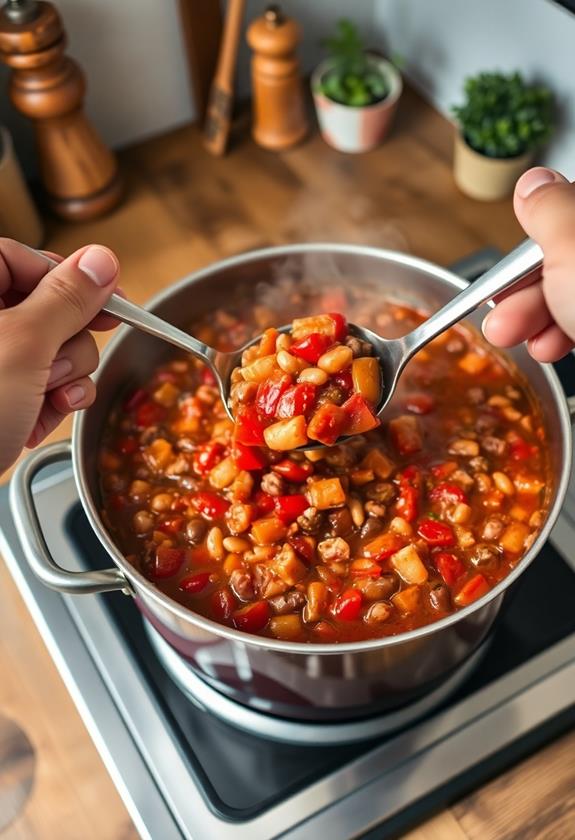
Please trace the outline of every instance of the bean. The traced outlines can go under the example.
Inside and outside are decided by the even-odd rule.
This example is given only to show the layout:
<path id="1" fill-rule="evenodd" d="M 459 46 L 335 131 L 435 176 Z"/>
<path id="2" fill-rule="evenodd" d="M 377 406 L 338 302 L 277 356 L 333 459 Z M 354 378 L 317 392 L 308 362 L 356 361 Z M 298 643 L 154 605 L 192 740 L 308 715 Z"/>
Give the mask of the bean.
<path id="1" fill-rule="evenodd" d="M 348 505 L 352 520 L 355 527 L 360 528 L 363 524 L 365 520 L 365 516 L 362 503 L 358 498 L 352 496 L 348 500 Z"/>
<path id="2" fill-rule="evenodd" d="M 514 495 L 515 491 L 514 485 L 507 475 L 503 472 L 497 471 L 492 473 L 492 478 L 496 488 L 506 495 L 509 496 Z"/>
<path id="3" fill-rule="evenodd" d="M 447 612 L 450 610 L 450 596 L 448 588 L 443 584 L 437 584 L 429 591 L 429 598 L 432 608 L 438 611 Z"/>
<path id="4" fill-rule="evenodd" d="M 168 493 L 159 493 L 153 497 L 150 503 L 150 507 L 156 512 L 163 512 L 169 510 L 171 506 L 172 502 L 172 495 Z"/>
<path id="5" fill-rule="evenodd" d="M 200 519 L 191 519 L 186 526 L 186 539 L 193 545 L 200 544 L 206 531 L 206 523 Z"/>
<path id="6" fill-rule="evenodd" d="M 385 602 L 381 601 L 373 604 L 368 610 L 364 617 L 364 621 L 369 624 L 379 624 L 385 622 L 390 616 L 393 609 L 391 605 Z"/>
<path id="7" fill-rule="evenodd" d="M 151 490 L 151 486 L 149 482 L 136 479 L 132 482 L 128 494 L 134 501 L 146 500 Z"/>
<path id="8" fill-rule="evenodd" d="M 136 533 L 141 534 L 147 533 L 152 530 L 154 523 L 154 518 L 150 512 L 143 510 L 136 512 L 133 518 L 133 526 Z"/>
<path id="9" fill-rule="evenodd" d="M 224 551 L 222 530 L 219 527 L 215 526 L 210 529 L 207 536 L 206 545 L 208 552 L 213 559 L 222 561 L 225 553 Z"/>
<path id="10" fill-rule="evenodd" d="M 226 551 L 234 553 L 241 554 L 251 548 L 251 544 L 249 541 L 236 536 L 228 536 L 223 539 L 223 546 Z"/>
<path id="11" fill-rule="evenodd" d="M 297 358 L 285 350 L 280 350 L 277 354 L 276 359 L 278 366 L 285 372 L 289 374 L 296 374 L 301 372 L 307 365 L 305 360 Z"/>
<path id="12" fill-rule="evenodd" d="M 322 355 L 317 362 L 317 367 L 323 370 L 330 375 L 338 372 L 349 366 L 353 359 L 353 355 L 352 350 L 348 347 L 342 345 L 333 348 Z"/>
<path id="13" fill-rule="evenodd" d="M 276 352 L 283 350 L 287 351 L 291 347 L 292 341 L 289 335 L 285 333 L 281 333 L 277 336 L 275 345 L 276 349 Z"/>
<path id="14" fill-rule="evenodd" d="M 468 505 L 464 503 L 458 503 L 452 513 L 451 520 L 455 523 L 460 524 L 464 524 L 469 521 L 472 513 L 472 508 Z"/>
<path id="15" fill-rule="evenodd" d="M 451 443 L 448 450 L 450 454 L 460 455 L 466 457 L 476 457 L 479 453 L 479 444 L 475 440 L 461 438 L 456 440 Z"/>
<path id="16" fill-rule="evenodd" d="M 325 384 L 328 380 L 328 374 L 324 371 L 317 367 L 311 367 L 304 370 L 298 375 L 298 383 L 309 383 L 318 386 Z"/>

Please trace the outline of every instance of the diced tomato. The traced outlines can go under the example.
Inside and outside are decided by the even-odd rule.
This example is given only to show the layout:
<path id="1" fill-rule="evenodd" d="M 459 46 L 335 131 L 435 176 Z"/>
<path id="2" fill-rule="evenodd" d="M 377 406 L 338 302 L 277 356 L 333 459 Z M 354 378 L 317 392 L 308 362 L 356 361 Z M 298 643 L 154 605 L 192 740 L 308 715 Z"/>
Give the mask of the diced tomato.
<path id="1" fill-rule="evenodd" d="M 447 461 L 432 465 L 430 470 L 434 478 L 441 480 L 443 480 L 453 473 L 457 469 L 458 465 L 456 461 Z"/>
<path id="2" fill-rule="evenodd" d="M 420 521 L 416 532 L 431 545 L 436 546 L 443 546 L 448 547 L 455 544 L 455 536 L 451 527 L 446 524 L 430 518 L 425 518 Z"/>
<path id="3" fill-rule="evenodd" d="M 296 534 L 288 537 L 288 541 L 293 548 L 305 561 L 309 563 L 313 560 L 314 554 L 314 546 L 311 538 L 307 538 L 299 534 Z"/>
<path id="4" fill-rule="evenodd" d="M 380 425 L 380 421 L 373 413 L 365 399 L 359 394 L 355 392 L 341 407 L 346 416 L 345 434 L 351 435 L 362 434 L 375 428 Z"/>
<path id="5" fill-rule="evenodd" d="M 308 425 L 307 432 L 308 437 L 319 442 L 329 446 L 333 445 L 342 434 L 348 418 L 342 408 L 331 403 L 324 403 L 314 413 Z"/>
<path id="6" fill-rule="evenodd" d="M 135 411 L 135 419 L 136 425 L 140 428 L 145 428 L 163 422 L 167 416 L 167 409 L 163 406 L 150 400 L 140 404 Z"/>
<path id="7" fill-rule="evenodd" d="M 490 587 L 484 575 L 479 573 L 475 575 L 465 583 L 463 585 L 453 600 L 460 606 L 467 606 L 488 592 Z"/>
<path id="8" fill-rule="evenodd" d="M 346 398 L 354 389 L 351 367 L 349 367 L 340 371 L 332 376 L 332 381 L 344 391 Z"/>
<path id="9" fill-rule="evenodd" d="M 212 574 L 210 571 L 202 571 L 187 576 L 180 581 L 179 585 L 179 589 L 189 594 L 197 594 L 202 592 L 207 587 L 210 582 L 210 578 Z"/>
<path id="10" fill-rule="evenodd" d="M 136 389 L 126 400 L 123 405 L 124 412 L 132 412 L 145 402 L 149 400 L 149 395 L 144 389 Z"/>
<path id="11" fill-rule="evenodd" d="M 245 632 L 252 633 L 256 633 L 264 628 L 268 622 L 271 614 L 271 609 L 267 601 L 262 600 L 249 604 L 233 613 L 233 622 L 236 628 Z"/>
<path id="12" fill-rule="evenodd" d="M 362 603 L 362 595 L 359 590 L 352 588 L 348 588 L 337 597 L 333 606 L 333 613 L 339 620 L 348 621 L 353 621 L 358 619 L 361 611 Z"/>
<path id="13" fill-rule="evenodd" d="M 182 531 L 184 527 L 185 521 L 184 517 L 180 516 L 174 516 L 167 518 L 162 522 L 156 524 L 155 529 L 168 534 L 176 534 Z"/>
<path id="14" fill-rule="evenodd" d="M 248 447 L 236 441 L 234 445 L 233 454 L 233 458 L 236 465 L 240 470 L 255 471 L 260 470 L 266 467 L 267 461 L 262 451 L 254 447 Z"/>
<path id="15" fill-rule="evenodd" d="M 275 417 L 279 401 L 284 392 L 289 388 L 292 383 L 291 377 L 287 374 L 283 373 L 277 373 L 259 385 L 256 397 L 256 404 L 258 412 L 263 416 L 269 419 Z"/>
<path id="16" fill-rule="evenodd" d="M 415 414 L 424 415 L 429 413 L 435 408 L 435 402 L 432 396 L 425 393 L 414 393 L 408 395 L 405 399 L 405 406 L 407 410 Z"/>
<path id="17" fill-rule="evenodd" d="M 282 394 L 277 405 L 276 413 L 276 417 L 286 419 L 301 415 L 307 416 L 314 404 L 316 393 L 316 386 L 308 383 L 304 383 L 291 386 Z"/>
<path id="18" fill-rule="evenodd" d="M 290 347 L 289 351 L 291 354 L 301 358 L 313 365 L 315 365 L 319 359 L 333 343 L 332 339 L 326 335 L 318 333 L 312 333 L 303 339 L 293 343 Z"/>
<path id="19" fill-rule="evenodd" d="M 199 446 L 193 455 L 192 464 L 194 472 L 198 475 L 203 476 L 207 475 L 215 465 L 223 459 L 225 451 L 225 446 L 219 442 L 215 441 L 210 441 Z"/>
<path id="20" fill-rule="evenodd" d="M 396 514 L 411 523 L 417 518 L 419 506 L 419 493 L 418 488 L 406 483 L 400 486 L 400 494 L 396 503 L 395 508 Z"/>
<path id="21" fill-rule="evenodd" d="M 264 515 L 274 510 L 274 497 L 260 489 L 256 492 L 254 500 L 259 513 Z"/>
<path id="22" fill-rule="evenodd" d="M 464 491 L 457 485 L 452 483 L 442 482 L 434 487 L 430 492 L 429 497 L 431 501 L 435 503 L 456 504 L 461 503 L 468 504 L 468 498 Z"/>
<path id="23" fill-rule="evenodd" d="M 210 368 L 206 366 L 203 368 L 201 376 L 202 384 L 210 386 L 215 386 L 217 383 L 216 377 Z"/>
<path id="24" fill-rule="evenodd" d="M 256 406 L 243 406 L 236 417 L 235 430 L 235 440 L 247 446 L 261 446 L 265 445 L 264 434 L 264 425 L 258 415 Z"/>
<path id="25" fill-rule="evenodd" d="M 131 454 L 137 450 L 139 445 L 136 437 L 130 436 L 126 436 L 119 439 L 116 446 L 117 451 L 122 454 Z"/>
<path id="26" fill-rule="evenodd" d="M 459 578 L 465 573 L 465 567 L 462 561 L 454 554 L 447 552 L 440 552 L 433 555 L 433 560 L 437 569 L 441 575 L 445 583 L 450 586 L 454 585 Z"/>
<path id="27" fill-rule="evenodd" d="M 203 491 L 195 494 L 191 497 L 191 503 L 205 519 L 212 520 L 222 518 L 230 507 L 230 503 L 225 499 L 216 493 L 208 491 Z"/>
<path id="28" fill-rule="evenodd" d="M 162 579 L 170 577 L 176 574 L 180 569 L 186 558 L 187 553 L 185 549 L 161 546 L 156 549 L 155 563 L 153 572 L 154 578 Z"/>
<path id="29" fill-rule="evenodd" d="M 419 489 L 422 483 L 422 473 L 420 468 L 416 465 L 408 465 L 396 475 L 400 485 L 406 484 Z"/>
<path id="30" fill-rule="evenodd" d="M 527 443 L 522 437 L 514 434 L 509 443 L 509 450 L 511 458 L 515 460 L 526 460 L 528 459 L 538 452 L 538 448 Z"/>
<path id="31" fill-rule="evenodd" d="M 314 470 L 313 464 L 309 461 L 296 462 L 289 459 L 286 459 L 272 465 L 272 470 L 283 477 L 288 481 L 295 483 L 301 483 L 305 481 L 307 477 L 313 474 Z"/>
<path id="32" fill-rule="evenodd" d="M 348 330 L 346 318 L 340 313 L 330 312 L 329 315 L 334 322 L 335 326 L 335 332 L 334 337 L 336 341 L 342 341 L 347 335 Z"/>
<path id="33" fill-rule="evenodd" d="M 227 588 L 220 589 L 213 593 L 211 600 L 211 610 L 214 618 L 221 620 L 228 619 L 231 615 L 236 604 L 236 600 L 231 591 Z"/>
<path id="34" fill-rule="evenodd" d="M 309 507 L 309 503 L 304 495 L 299 494 L 274 497 L 274 501 L 275 513 L 285 524 L 289 524 L 294 521 Z"/>

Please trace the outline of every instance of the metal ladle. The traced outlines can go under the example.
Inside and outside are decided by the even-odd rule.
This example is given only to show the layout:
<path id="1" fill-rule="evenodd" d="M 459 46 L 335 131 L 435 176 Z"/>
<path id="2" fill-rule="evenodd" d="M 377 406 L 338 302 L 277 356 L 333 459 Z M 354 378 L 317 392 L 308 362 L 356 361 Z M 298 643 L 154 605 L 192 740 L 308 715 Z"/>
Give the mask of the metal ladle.
<path id="1" fill-rule="evenodd" d="M 394 393 L 400 375 L 411 358 L 432 340 L 480 306 L 528 276 L 542 265 L 543 254 L 539 246 L 531 240 L 525 240 L 484 274 L 407 335 L 393 339 L 384 339 L 369 329 L 350 324 L 350 333 L 370 343 L 380 363 L 383 383 L 382 397 L 376 415 L 381 415 Z M 260 335 L 233 352 L 220 352 L 150 312 L 113 293 L 103 310 L 125 323 L 166 341 L 190 353 L 208 366 L 215 376 L 223 403 L 230 419 L 234 420 L 229 403 L 231 370 L 240 365 L 243 351 L 261 339 Z M 306 450 L 320 448 L 322 444 L 314 442 L 302 447 Z M 280 332 L 290 331 L 290 325 L 278 328 Z M 45 257 L 55 267 L 55 262 Z"/>

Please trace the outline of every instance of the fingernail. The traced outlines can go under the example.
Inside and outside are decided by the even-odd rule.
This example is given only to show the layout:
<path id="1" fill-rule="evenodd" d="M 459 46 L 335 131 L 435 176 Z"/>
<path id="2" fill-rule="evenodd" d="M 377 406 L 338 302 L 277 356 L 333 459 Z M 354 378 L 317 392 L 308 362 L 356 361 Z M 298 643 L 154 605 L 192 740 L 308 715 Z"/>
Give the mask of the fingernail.
<path id="1" fill-rule="evenodd" d="M 537 167 L 529 170 L 520 177 L 516 185 L 516 195 L 523 199 L 527 198 L 536 190 L 542 186 L 557 181 L 557 174 L 553 171 L 543 167 Z"/>
<path id="2" fill-rule="evenodd" d="M 489 315 L 486 315 L 482 322 L 481 326 L 481 330 L 484 337 L 487 339 L 486 331 L 486 327 L 491 314 L 487 314 Z"/>
<path id="3" fill-rule="evenodd" d="M 99 286 L 104 286 L 111 282 L 116 276 L 118 269 L 118 265 L 116 261 L 108 251 L 98 246 L 91 246 L 82 256 L 78 264 L 79 268 L 95 283 Z"/>
<path id="4" fill-rule="evenodd" d="M 72 368 L 72 362 L 67 358 L 63 357 L 55 360 L 51 367 L 47 385 L 49 386 L 56 382 L 71 372 Z"/>
<path id="5" fill-rule="evenodd" d="M 72 407 L 80 403 L 85 399 L 86 393 L 84 387 L 78 384 L 73 384 L 65 391 L 66 395 L 69 405 Z"/>

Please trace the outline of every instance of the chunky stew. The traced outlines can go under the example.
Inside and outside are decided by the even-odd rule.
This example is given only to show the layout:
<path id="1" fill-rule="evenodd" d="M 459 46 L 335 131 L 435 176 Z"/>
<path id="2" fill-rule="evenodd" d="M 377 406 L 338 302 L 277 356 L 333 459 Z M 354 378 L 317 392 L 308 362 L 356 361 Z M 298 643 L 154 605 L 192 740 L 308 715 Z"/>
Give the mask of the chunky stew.
<path id="1" fill-rule="evenodd" d="M 529 547 L 545 519 L 548 476 L 544 428 L 536 404 L 517 371 L 468 328 L 460 326 L 439 337 L 410 363 L 380 426 L 337 446 L 321 450 L 289 452 L 261 446 L 228 420 L 210 372 L 189 357 L 170 358 L 118 404 L 108 420 L 100 456 L 103 515 L 126 557 L 160 590 L 197 613 L 240 630 L 291 641 L 327 643 L 367 639 L 397 634 L 439 619 L 474 602 L 509 573 Z M 288 314 L 335 309 L 389 337 L 405 333 L 422 320 L 418 312 L 396 303 L 374 306 L 359 290 L 329 292 L 304 301 L 294 292 Z M 243 314 L 220 310 L 194 332 L 227 350 L 266 328 L 286 321 L 287 295 L 280 312 L 262 305 Z M 314 387 L 334 387 L 325 405 L 345 404 L 354 390 L 353 360 L 371 358 L 367 348 L 346 344 L 348 364 Z M 258 382 L 249 399 L 261 399 L 262 384 Z M 268 356 L 284 349 L 275 339 Z M 275 366 L 262 385 L 275 381 Z"/>

